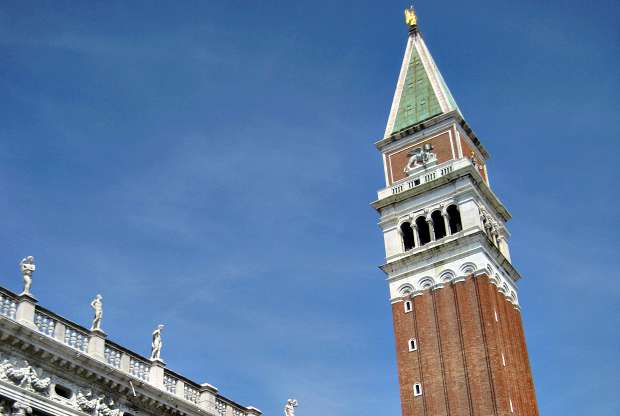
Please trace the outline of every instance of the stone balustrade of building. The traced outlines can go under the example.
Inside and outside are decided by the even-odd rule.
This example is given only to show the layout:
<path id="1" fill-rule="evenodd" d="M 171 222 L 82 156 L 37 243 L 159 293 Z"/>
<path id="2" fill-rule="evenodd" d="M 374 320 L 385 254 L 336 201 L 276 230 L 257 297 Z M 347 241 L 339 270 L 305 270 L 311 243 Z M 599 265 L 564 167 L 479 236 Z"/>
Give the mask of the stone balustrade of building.
<path id="1" fill-rule="evenodd" d="M 146 383 L 177 399 L 182 399 L 196 406 L 196 414 L 211 414 L 219 416 L 260 416 L 261 411 L 253 407 L 244 407 L 218 394 L 218 389 L 207 383 L 196 383 L 166 368 L 162 360 L 151 360 L 129 350 L 107 339 L 103 331 L 87 329 L 56 314 L 38 305 L 36 300 L 30 295 L 18 295 L 0 286 L 0 319 L 8 319 L 78 351 L 107 365 L 113 371 L 119 371 L 136 379 L 136 384 Z"/>
<path id="2" fill-rule="evenodd" d="M 378 191 L 378 199 L 380 200 L 414 188 L 444 176 L 452 172 L 467 166 L 471 166 L 472 162 L 466 158 L 456 160 L 450 160 L 435 166 L 431 169 L 424 170 L 419 173 L 400 180 L 389 186 Z"/>

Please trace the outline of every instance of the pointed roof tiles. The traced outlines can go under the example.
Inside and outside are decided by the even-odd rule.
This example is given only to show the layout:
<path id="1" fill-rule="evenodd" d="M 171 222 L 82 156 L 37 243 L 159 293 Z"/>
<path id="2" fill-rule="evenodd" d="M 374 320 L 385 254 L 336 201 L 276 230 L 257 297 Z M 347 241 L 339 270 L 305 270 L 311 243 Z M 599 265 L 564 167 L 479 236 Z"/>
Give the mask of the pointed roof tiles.
<path id="1" fill-rule="evenodd" d="M 441 114 L 455 110 L 460 111 L 452 95 L 427 48 L 423 39 L 418 30 L 411 30 L 389 118 L 385 133 L 385 137 Z"/>

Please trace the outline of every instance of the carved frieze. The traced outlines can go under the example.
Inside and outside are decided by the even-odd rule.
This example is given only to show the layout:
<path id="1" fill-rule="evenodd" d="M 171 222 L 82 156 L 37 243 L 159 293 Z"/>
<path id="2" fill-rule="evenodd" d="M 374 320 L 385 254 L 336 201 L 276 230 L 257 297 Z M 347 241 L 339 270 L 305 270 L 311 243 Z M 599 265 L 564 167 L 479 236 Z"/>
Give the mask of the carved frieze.
<path id="1" fill-rule="evenodd" d="M 51 380 L 50 377 L 44 377 L 33 367 L 25 360 L 20 363 L 11 361 L 5 358 L 0 364 L 0 379 L 9 381 L 21 388 L 47 396 L 49 393 L 49 388 L 51 384 Z"/>
<path id="2" fill-rule="evenodd" d="M 17 401 L 11 405 L 8 401 L 0 400 L 0 416 L 24 416 L 32 414 L 33 410 L 30 406 L 24 403 Z"/>
<path id="3" fill-rule="evenodd" d="M 8 382 L 18 387 L 37 394 L 63 403 L 92 416 L 123 416 L 124 412 L 112 397 L 102 393 L 94 394 L 91 388 L 86 388 L 53 375 L 44 377 L 44 370 L 33 367 L 27 360 L 12 355 L 0 354 L 0 380 Z M 17 402 L 12 406 L 5 402 L 0 402 L 0 416 L 18 416 L 30 414 L 32 410 L 28 411 L 29 407 Z M 53 385 L 60 385 L 71 393 L 68 397 L 60 396 L 54 390 Z"/>
<path id="4" fill-rule="evenodd" d="M 12 412 L 12 416 L 25 416 L 31 414 L 32 414 L 33 410 L 31 407 L 26 404 L 22 403 L 18 401 L 14 403 L 12 407 L 13 411 Z"/>

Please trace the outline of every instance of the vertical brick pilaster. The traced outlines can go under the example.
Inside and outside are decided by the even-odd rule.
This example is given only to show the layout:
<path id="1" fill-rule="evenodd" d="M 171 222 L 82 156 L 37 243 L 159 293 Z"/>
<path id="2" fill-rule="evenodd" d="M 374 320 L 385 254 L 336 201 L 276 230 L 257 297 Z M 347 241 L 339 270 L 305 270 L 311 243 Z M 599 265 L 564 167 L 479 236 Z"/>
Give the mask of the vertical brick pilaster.
<path id="1" fill-rule="evenodd" d="M 488 277 L 484 276 L 476 279 L 480 302 L 479 303 L 481 315 L 483 318 L 483 326 L 485 334 L 486 347 L 488 358 L 489 369 L 491 377 L 496 406 L 496 411 L 498 415 L 505 416 L 510 413 L 509 406 L 509 395 L 502 357 L 504 347 L 501 341 L 499 323 L 495 320 L 496 302 L 495 295 L 496 287 L 490 283 Z"/>
<path id="2" fill-rule="evenodd" d="M 437 323 L 440 332 L 441 348 L 444 366 L 445 381 L 448 406 L 451 415 L 470 415 L 469 409 L 468 388 L 465 373 L 465 363 L 464 363 L 456 301 L 454 294 L 454 287 L 451 285 L 441 290 L 436 291 L 435 295 L 437 315 Z"/>
<path id="3" fill-rule="evenodd" d="M 458 284 L 456 288 L 459 299 L 459 311 L 462 323 L 463 337 L 463 344 L 466 358 L 466 362 L 474 416 L 485 416 L 494 414 L 493 396 L 488 373 L 482 328 L 478 311 L 478 301 L 475 286 L 474 278 L 469 278 L 462 284 Z"/>
<path id="4" fill-rule="evenodd" d="M 439 416 L 447 414 L 446 401 L 441 361 L 439 340 L 437 334 L 434 306 L 432 291 L 429 289 L 424 292 L 424 294 L 415 298 L 414 306 L 414 310 L 418 336 L 418 352 L 421 362 L 421 367 L 423 371 L 423 396 L 426 403 L 428 415 Z"/>

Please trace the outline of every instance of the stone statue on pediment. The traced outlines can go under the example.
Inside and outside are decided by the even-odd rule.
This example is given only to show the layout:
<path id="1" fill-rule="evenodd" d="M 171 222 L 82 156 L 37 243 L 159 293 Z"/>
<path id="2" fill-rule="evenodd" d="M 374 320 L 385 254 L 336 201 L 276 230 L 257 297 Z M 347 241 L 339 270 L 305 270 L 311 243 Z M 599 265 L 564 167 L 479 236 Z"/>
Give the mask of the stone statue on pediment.
<path id="1" fill-rule="evenodd" d="M 152 335 L 152 341 L 151 360 L 161 360 L 161 351 L 163 344 L 161 333 L 165 325 L 160 324 L 155 330 Z"/>
<path id="2" fill-rule="evenodd" d="M 23 279 L 24 285 L 24 289 L 21 295 L 30 295 L 30 292 L 32 284 L 32 276 L 36 269 L 36 267 L 33 256 L 27 256 L 21 260 L 19 264 Z"/>
<path id="3" fill-rule="evenodd" d="M 94 312 L 94 316 L 91 328 L 91 331 L 101 331 L 101 326 L 103 314 L 103 307 L 102 296 L 98 293 L 91 303 L 91 307 L 93 308 Z"/>
<path id="4" fill-rule="evenodd" d="M 284 416 L 295 416 L 295 409 L 298 405 L 298 401 L 294 399 L 288 399 L 284 409 Z"/>

